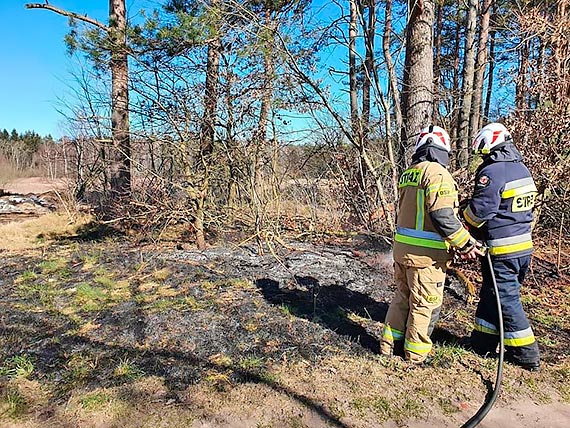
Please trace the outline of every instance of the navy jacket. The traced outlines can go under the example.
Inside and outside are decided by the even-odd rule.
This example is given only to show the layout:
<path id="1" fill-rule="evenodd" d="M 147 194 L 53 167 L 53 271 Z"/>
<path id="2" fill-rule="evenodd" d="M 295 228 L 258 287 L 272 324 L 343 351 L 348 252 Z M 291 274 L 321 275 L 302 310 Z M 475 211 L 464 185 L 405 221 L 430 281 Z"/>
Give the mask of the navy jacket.
<path id="1" fill-rule="evenodd" d="M 537 189 L 529 171 L 522 161 L 522 156 L 513 144 L 507 143 L 485 156 L 476 173 L 473 197 L 463 214 L 468 224 L 480 230 L 492 256 L 498 259 L 506 259 L 531 254 L 533 250 L 531 234 L 531 224 L 533 220 L 533 210 Z"/>

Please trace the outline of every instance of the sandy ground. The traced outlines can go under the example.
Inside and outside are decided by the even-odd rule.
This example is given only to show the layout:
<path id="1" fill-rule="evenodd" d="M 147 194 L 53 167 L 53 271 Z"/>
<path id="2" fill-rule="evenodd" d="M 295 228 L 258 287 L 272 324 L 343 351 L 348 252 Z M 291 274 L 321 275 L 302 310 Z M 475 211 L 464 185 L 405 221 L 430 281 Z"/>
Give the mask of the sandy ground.
<path id="1" fill-rule="evenodd" d="M 28 178 L 22 178 L 8 182 L 0 186 L 4 190 L 11 193 L 26 194 L 40 194 L 55 190 L 61 190 L 66 188 L 66 181 L 63 179 L 52 180 L 44 177 L 30 177 Z"/>
<path id="2" fill-rule="evenodd" d="M 538 405 L 530 401 L 520 401 L 513 405 L 503 408 L 493 408 L 480 425 L 481 428 L 505 428 L 509 427 L 532 428 L 565 428 L 570 426 L 570 405 L 559 403 L 544 405 Z"/>

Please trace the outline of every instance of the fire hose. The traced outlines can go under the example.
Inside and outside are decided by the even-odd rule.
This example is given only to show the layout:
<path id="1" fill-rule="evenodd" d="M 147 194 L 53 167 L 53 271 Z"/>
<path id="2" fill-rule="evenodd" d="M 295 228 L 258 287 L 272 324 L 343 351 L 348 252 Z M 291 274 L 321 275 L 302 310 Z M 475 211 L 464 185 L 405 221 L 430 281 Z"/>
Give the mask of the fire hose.
<path id="1" fill-rule="evenodd" d="M 492 408 L 499 394 L 503 371 L 504 355 L 504 332 L 503 319 L 499 292 L 494 272 L 491 257 L 487 248 L 483 248 L 488 263 L 495 294 L 498 314 L 499 342 L 499 355 L 495 382 L 494 387 L 492 392 L 484 402 L 477 412 L 466 423 L 461 426 L 461 428 L 469 428 L 476 427 L 484 418 Z"/>

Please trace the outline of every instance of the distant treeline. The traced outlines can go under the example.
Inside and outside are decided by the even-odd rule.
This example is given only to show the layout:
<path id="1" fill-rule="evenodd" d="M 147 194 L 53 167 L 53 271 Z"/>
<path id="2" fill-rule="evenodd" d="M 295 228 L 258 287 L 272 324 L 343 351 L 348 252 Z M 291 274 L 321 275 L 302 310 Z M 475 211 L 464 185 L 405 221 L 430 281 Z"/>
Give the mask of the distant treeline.
<path id="1" fill-rule="evenodd" d="M 42 158 L 45 151 L 50 151 L 56 144 L 51 135 L 42 137 L 37 133 L 33 131 L 28 131 L 21 133 L 14 129 L 10 133 L 7 129 L 3 129 L 0 133 L 0 162 L 5 176 L 10 174 L 18 174 L 27 170 L 42 169 Z"/>

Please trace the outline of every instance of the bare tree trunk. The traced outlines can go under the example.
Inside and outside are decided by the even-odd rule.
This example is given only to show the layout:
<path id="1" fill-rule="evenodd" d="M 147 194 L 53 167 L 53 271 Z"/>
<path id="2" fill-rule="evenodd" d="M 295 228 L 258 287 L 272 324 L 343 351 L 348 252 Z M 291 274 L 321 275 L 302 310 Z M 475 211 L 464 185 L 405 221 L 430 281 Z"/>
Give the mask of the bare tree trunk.
<path id="1" fill-rule="evenodd" d="M 363 87 L 362 114 L 362 140 L 365 145 L 368 143 L 370 127 L 371 91 L 371 87 L 374 76 L 374 44 L 376 25 L 376 17 L 375 0 L 367 0 L 368 4 L 368 17 L 367 24 L 364 29 L 365 47 L 365 61 Z"/>
<path id="2" fill-rule="evenodd" d="M 460 103 L 458 93 L 459 95 L 460 57 L 461 29 L 462 25 L 461 20 L 461 10 L 459 4 L 456 5 L 455 30 L 455 39 L 453 51 L 454 65 L 453 71 L 452 90 L 453 97 L 452 98 L 453 126 L 451 129 L 450 135 L 452 142 L 452 146 L 455 151 L 457 148 L 458 132 L 459 110 L 457 107 Z"/>
<path id="3" fill-rule="evenodd" d="M 522 34 L 523 40 L 518 51 L 519 53 L 519 62 L 518 75 L 516 83 L 515 100 L 515 109 L 521 112 L 526 111 L 526 97 L 528 90 L 528 82 L 527 75 L 529 66 L 529 62 L 528 58 L 529 54 L 529 41 L 525 34 Z"/>
<path id="4" fill-rule="evenodd" d="M 486 95 L 484 111 L 483 117 L 484 121 L 488 121 L 490 112 L 490 105 L 494 80 L 495 56 L 495 40 L 496 30 L 492 29 L 490 32 L 489 60 L 488 80 Z M 495 9 L 495 4 L 493 4 L 493 9 Z"/>
<path id="5" fill-rule="evenodd" d="M 383 39 L 383 52 L 388 73 L 390 93 L 392 98 L 395 121 L 395 133 L 388 126 L 386 131 L 387 135 L 387 150 L 392 169 L 392 182 L 394 195 L 397 195 L 397 186 L 398 166 L 404 167 L 405 159 L 395 159 L 393 147 L 397 147 L 397 153 L 401 152 L 399 148 L 401 144 L 400 137 L 403 126 L 403 120 L 400 106 L 401 100 L 397 77 L 390 49 L 392 26 L 392 0 L 386 0 L 385 21 Z M 385 115 L 389 116 L 389 110 Z"/>
<path id="6" fill-rule="evenodd" d="M 221 47 L 221 41 L 219 33 L 219 22 L 216 23 L 215 35 L 208 44 L 207 53 L 206 75 L 204 101 L 204 114 L 201 131 L 198 173 L 197 181 L 200 183 L 195 196 L 195 210 L 194 226 L 196 233 L 196 244 L 199 249 L 204 249 L 206 246 L 204 230 L 205 207 L 209 189 L 209 180 L 212 163 L 212 156 L 214 149 L 215 127 L 215 122 L 217 111 L 217 90 L 219 78 L 219 67 Z M 210 7 L 217 13 L 219 8 L 220 0 L 210 0 Z"/>
<path id="7" fill-rule="evenodd" d="M 491 12 L 492 0 L 482 0 L 481 18 L 475 74 L 474 73 L 473 94 L 472 107 L 470 119 L 470 128 L 471 132 L 467 141 L 472 141 L 475 132 L 481 127 L 481 114 L 484 84 L 484 76 L 487 63 L 487 49 L 489 34 L 489 25 Z"/>
<path id="8" fill-rule="evenodd" d="M 466 22 L 464 63 L 462 77 L 462 84 L 461 105 L 458 120 L 458 126 L 457 155 L 456 166 L 459 168 L 464 167 L 468 164 L 469 156 L 468 148 L 470 131 L 469 126 L 469 121 L 472 104 L 473 86 L 475 66 L 475 38 L 477 15 L 477 0 L 469 0 Z"/>
<path id="9" fill-rule="evenodd" d="M 436 24 L 434 49 L 435 53 L 434 70 L 434 112 L 434 120 L 436 123 L 440 123 L 439 110 L 441 98 L 441 68 L 442 46 L 443 15 L 443 1 L 438 1 L 436 8 Z"/>
<path id="10" fill-rule="evenodd" d="M 350 0 L 350 11 L 349 34 L 349 88 L 350 104 L 351 126 L 353 137 L 361 145 L 361 133 L 358 109 L 358 103 L 356 67 L 356 47 L 357 25 L 357 16 L 358 14 L 356 0 Z"/>
<path id="11" fill-rule="evenodd" d="M 110 183 L 112 197 L 129 197 L 131 190 L 131 180 L 130 161 L 131 157 L 129 119 L 128 64 L 128 58 L 126 40 L 126 13 L 125 0 L 109 0 L 109 25 L 107 26 L 98 21 L 87 16 L 64 10 L 47 3 L 34 3 L 26 4 L 26 8 L 33 9 L 46 9 L 67 17 L 90 24 L 106 32 L 109 36 L 111 60 L 110 65 L 112 86 L 111 95 L 111 115 L 112 149 L 109 157 L 111 177 Z"/>
<path id="12" fill-rule="evenodd" d="M 270 155 L 267 145 L 267 137 L 268 121 L 273 95 L 273 83 L 275 68 L 273 46 L 273 40 L 267 41 L 263 59 L 264 63 L 264 67 L 263 84 L 261 96 L 261 103 L 257 128 L 253 137 L 255 154 L 254 159 L 254 168 L 251 180 L 252 201 L 253 205 L 255 220 L 255 231 L 260 244 L 261 233 L 264 227 L 265 207 L 267 200 L 264 187 L 263 167 Z M 265 28 L 269 30 L 272 40 L 275 33 L 275 23 L 273 19 L 271 10 L 268 8 L 265 12 Z"/>
<path id="13" fill-rule="evenodd" d="M 402 146 L 400 154 L 401 160 L 406 158 L 406 150 L 414 145 L 415 140 L 421 129 L 432 121 L 433 115 L 433 39 L 434 5 L 433 0 L 412 0 L 408 2 L 409 20 L 406 30 L 406 49 L 402 95 L 402 109 L 404 120 L 404 125 L 402 129 Z"/>
<path id="14" fill-rule="evenodd" d="M 124 197 L 129 195 L 131 190 L 130 154 L 129 113 L 128 68 L 126 41 L 126 15 L 125 0 L 109 0 L 109 33 L 111 41 L 111 61 L 110 66 L 112 78 L 112 103 L 111 126 L 113 145 L 113 152 L 111 160 L 111 191 L 116 195 Z"/>

